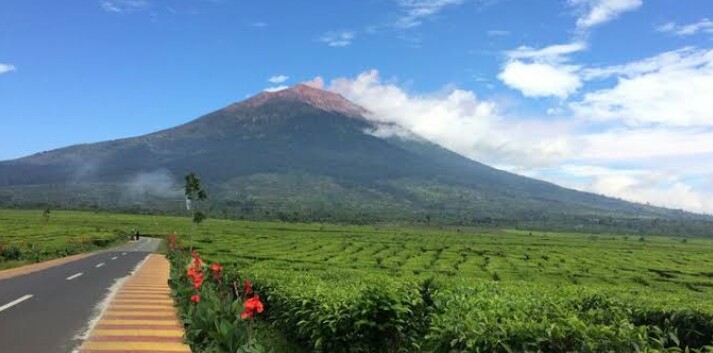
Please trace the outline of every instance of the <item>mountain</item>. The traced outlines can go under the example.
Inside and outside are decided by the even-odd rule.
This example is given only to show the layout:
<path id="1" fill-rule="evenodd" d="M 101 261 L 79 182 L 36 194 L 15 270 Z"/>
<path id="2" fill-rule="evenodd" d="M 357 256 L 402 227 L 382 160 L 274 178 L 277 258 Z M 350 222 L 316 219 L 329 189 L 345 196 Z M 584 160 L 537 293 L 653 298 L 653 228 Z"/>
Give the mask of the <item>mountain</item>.
<path id="1" fill-rule="evenodd" d="M 569 189 L 489 167 L 414 136 L 381 138 L 372 133 L 380 127 L 366 118 L 368 111 L 337 94 L 301 84 L 279 92 L 267 92 L 208 114 L 183 125 L 143 136 L 68 147 L 0 163 L 0 206 L 35 206 L 49 203 L 68 207 L 151 210 L 181 212 L 180 179 L 189 171 L 197 172 L 207 186 L 211 199 L 207 207 L 214 212 L 230 216 L 274 218 L 305 217 L 309 219 L 348 219 L 353 216 L 371 220 L 430 219 L 470 223 L 508 221 L 588 220 L 655 219 L 708 219 L 703 216 L 638 204 Z"/>

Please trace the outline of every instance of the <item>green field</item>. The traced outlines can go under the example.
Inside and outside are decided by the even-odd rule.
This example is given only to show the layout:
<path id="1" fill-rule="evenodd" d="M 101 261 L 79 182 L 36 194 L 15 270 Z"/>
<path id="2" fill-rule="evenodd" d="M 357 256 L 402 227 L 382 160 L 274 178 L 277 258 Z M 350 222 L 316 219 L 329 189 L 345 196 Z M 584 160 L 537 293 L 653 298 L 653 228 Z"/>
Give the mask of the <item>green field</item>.
<path id="1" fill-rule="evenodd" d="M 384 226 L 352 226 L 266 222 L 240 222 L 209 219 L 197 228 L 186 218 L 54 211 L 48 224 L 43 223 L 41 211 L 0 211 L 0 240 L 6 244 L 33 243 L 48 249 L 59 248 L 70 237 L 104 237 L 135 229 L 161 237 L 175 230 L 186 248 L 192 245 L 208 263 L 219 262 L 226 267 L 226 278 L 250 277 L 265 301 L 266 311 L 261 317 L 264 346 L 280 348 L 275 352 L 476 352 L 539 351 L 548 352 L 657 351 L 704 347 L 711 344 L 713 329 L 713 239 L 529 232 L 502 230 L 454 230 Z M 189 334 L 196 352 L 227 352 L 222 336 L 209 333 L 220 314 L 208 308 L 211 294 L 231 292 L 227 286 L 205 288 L 205 315 L 217 317 L 203 328 L 193 315 Z M 174 278 L 183 275 L 185 256 L 174 256 Z"/>
<path id="2" fill-rule="evenodd" d="M 0 270 L 104 248 L 118 244 L 129 239 L 123 234 L 130 228 L 114 220 L 105 220 L 90 213 L 60 212 L 51 212 L 48 218 L 43 217 L 43 211 L 16 211 L 0 210 Z"/>
<path id="3" fill-rule="evenodd" d="M 235 265 L 236 270 L 251 277 L 266 296 L 270 312 L 267 317 L 274 327 L 308 351 L 327 352 L 505 352 L 509 351 L 594 352 L 658 351 L 705 347 L 711 343 L 713 330 L 713 241 L 701 238 L 621 236 L 507 231 L 463 231 L 385 227 L 359 227 L 242 222 L 222 230 L 216 223 L 206 224 L 191 244 L 209 261 Z"/>

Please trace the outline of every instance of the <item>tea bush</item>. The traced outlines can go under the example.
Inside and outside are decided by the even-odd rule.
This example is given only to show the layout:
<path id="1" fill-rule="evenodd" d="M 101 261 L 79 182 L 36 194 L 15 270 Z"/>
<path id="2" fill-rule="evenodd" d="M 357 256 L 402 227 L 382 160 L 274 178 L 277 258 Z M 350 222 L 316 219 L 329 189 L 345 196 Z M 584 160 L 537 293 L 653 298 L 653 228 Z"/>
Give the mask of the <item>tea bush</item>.
<path id="1" fill-rule="evenodd" d="M 420 341 L 427 329 L 428 311 L 427 304 L 417 282 L 396 282 L 385 276 L 371 276 L 355 282 L 342 280 L 333 282 L 327 287 L 321 279 L 305 274 L 296 277 L 293 273 L 278 273 L 272 272 L 262 275 L 257 270 L 256 281 L 266 300 L 268 311 L 267 319 L 283 332 L 297 340 L 314 352 L 358 353 L 363 352 L 411 352 L 419 349 Z"/>
<path id="2" fill-rule="evenodd" d="M 436 310 L 426 342 L 427 350 L 436 352 L 632 352 L 650 346 L 648 329 L 644 326 L 637 326 L 630 322 L 627 310 L 623 307 L 611 306 L 592 308 L 578 307 L 572 297 L 564 294 L 552 295 L 532 287 L 522 290 L 511 288 L 506 289 L 495 284 L 457 287 L 438 290 L 434 296 Z"/>
<path id="3" fill-rule="evenodd" d="M 62 242 L 51 244 L 47 244 L 41 241 L 30 241 L 24 240 L 11 242 L 6 240 L 0 239 L 0 268 L 5 267 L 2 263 L 9 263 L 18 264 L 39 262 L 55 258 L 68 256 L 112 246 L 128 239 L 120 234 L 112 234 L 110 235 L 75 237 L 66 237 Z M 7 236 L 4 238 L 14 239 Z"/>
<path id="4" fill-rule="evenodd" d="M 491 282 L 480 283 L 458 280 L 435 280 L 413 277 L 392 277 L 377 273 L 366 275 L 358 271 L 332 270 L 301 272 L 278 270 L 259 264 L 248 269 L 265 303 L 266 312 L 263 318 L 287 337 L 300 344 L 306 352 L 360 353 L 367 352 L 431 352 L 435 353 L 504 352 L 664 352 L 702 351 L 710 352 L 711 315 L 699 310 L 671 310 L 657 301 L 633 301 L 628 293 L 572 286 L 552 287 L 536 285 L 511 285 Z M 245 341 L 244 323 L 237 319 L 238 301 L 221 301 L 219 297 L 229 296 L 228 289 L 215 287 L 215 292 L 206 297 L 206 302 L 195 306 L 196 312 L 185 317 L 191 341 L 199 347 L 220 347 L 215 352 L 233 352 L 238 343 Z M 186 285 L 180 303 L 189 308 L 190 287 Z M 229 269 L 225 275 L 236 279 L 242 276 L 234 269 Z"/>

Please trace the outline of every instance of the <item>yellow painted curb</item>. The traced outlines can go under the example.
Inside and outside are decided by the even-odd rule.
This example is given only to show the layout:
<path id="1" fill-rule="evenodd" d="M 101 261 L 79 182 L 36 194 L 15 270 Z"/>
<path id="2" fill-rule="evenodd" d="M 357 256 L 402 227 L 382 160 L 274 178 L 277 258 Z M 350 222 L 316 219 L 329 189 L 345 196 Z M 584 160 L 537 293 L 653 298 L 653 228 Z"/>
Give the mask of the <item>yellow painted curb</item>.
<path id="1" fill-rule="evenodd" d="M 168 260 L 162 255 L 152 254 L 144 264 L 117 292 L 88 338 L 82 345 L 79 352 L 86 353 L 105 352 L 110 353 L 149 352 L 179 352 L 190 353 L 190 347 L 181 341 L 185 334 L 170 295 L 168 280 L 170 270 Z"/>
<path id="2" fill-rule="evenodd" d="M 129 352 L 149 352 L 153 351 L 166 352 L 190 352 L 187 346 L 181 343 L 162 342 L 158 343 L 152 342 L 86 342 L 82 349 L 83 351 L 98 352 L 96 351 Z"/>

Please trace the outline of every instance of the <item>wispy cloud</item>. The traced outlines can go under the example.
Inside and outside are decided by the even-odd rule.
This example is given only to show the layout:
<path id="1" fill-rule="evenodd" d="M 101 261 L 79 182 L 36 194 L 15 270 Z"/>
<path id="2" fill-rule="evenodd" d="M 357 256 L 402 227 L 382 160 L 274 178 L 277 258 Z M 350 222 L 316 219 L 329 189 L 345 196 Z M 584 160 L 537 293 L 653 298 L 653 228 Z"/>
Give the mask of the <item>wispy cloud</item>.
<path id="1" fill-rule="evenodd" d="M 466 0 L 396 0 L 397 5 L 402 9 L 403 14 L 396 22 L 394 26 L 398 28 L 405 29 L 417 27 L 421 25 L 423 21 L 434 16 L 440 12 L 446 7 L 455 6 L 463 4 Z"/>
<path id="2" fill-rule="evenodd" d="M 13 65 L 8 64 L 4 64 L 0 63 L 0 75 L 11 72 L 16 71 L 16 67 Z"/>
<path id="3" fill-rule="evenodd" d="M 145 9 L 150 5 L 148 0 L 104 0 L 100 2 L 102 9 L 108 12 L 117 13 L 123 13 L 132 12 Z"/>
<path id="4" fill-rule="evenodd" d="M 703 126 L 713 128 L 713 112 L 710 108 L 710 92 L 713 92 L 713 49 L 707 50 L 691 48 L 683 48 L 624 65 L 588 70 L 584 73 L 593 78 L 617 77 L 616 86 L 590 92 L 585 95 L 581 101 L 571 104 L 574 111 L 581 117 L 597 120 L 617 121 L 632 126 L 642 126 L 655 125 L 683 127 Z"/>
<path id="5" fill-rule="evenodd" d="M 582 30 L 587 29 L 608 22 L 617 18 L 623 13 L 637 9 L 643 5 L 643 0 L 569 0 L 570 4 L 578 8 L 581 14 L 577 21 L 577 27 Z"/>
<path id="6" fill-rule="evenodd" d="M 506 51 L 506 55 L 511 59 L 530 59 L 539 61 L 556 62 L 566 61 L 566 55 L 581 51 L 587 48 L 586 44 L 582 42 L 574 42 L 570 43 L 553 45 L 539 49 L 534 48 L 527 46 L 522 46 L 512 50 Z"/>
<path id="7" fill-rule="evenodd" d="M 356 33 L 352 31 L 331 31 L 326 33 L 319 38 L 320 41 L 332 47 L 346 47 L 352 44 L 352 42 L 356 37 Z"/>
<path id="8" fill-rule="evenodd" d="M 266 92 L 275 92 L 283 90 L 290 88 L 289 87 L 285 85 L 280 85 L 278 86 L 268 87 L 263 90 Z"/>
<path id="9" fill-rule="evenodd" d="M 504 30 L 488 30 L 487 33 L 488 36 L 493 37 L 497 37 L 508 36 L 512 33 L 510 31 Z"/>
<path id="10" fill-rule="evenodd" d="M 666 33 L 671 33 L 680 36 L 687 36 L 694 35 L 698 33 L 702 33 L 713 34 L 713 21 L 707 18 L 705 18 L 697 22 L 685 25 L 679 25 L 674 22 L 670 22 L 659 27 L 658 31 Z"/>
<path id="11" fill-rule="evenodd" d="M 278 84 L 286 82 L 288 79 L 289 81 L 289 77 L 285 75 L 275 75 L 268 78 L 267 82 L 274 84 Z"/>
<path id="12" fill-rule="evenodd" d="M 281 75 L 274 75 L 268 78 L 267 82 L 271 84 L 272 86 L 265 88 L 264 91 L 269 92 L 275 92 L 283 90 L 289 88 L 288 86 L 283 84 L 285 82 L 289 80 L 289 77 L 285 75 L 279 74 Z"/>
<path id="13" fill-rule="evenodd" d="M 263 28 L 268 27 L 268 24 L 264 22 L 260 21 L 259 21 L 249 24 L 253 27 L 258 28 Z"/>

